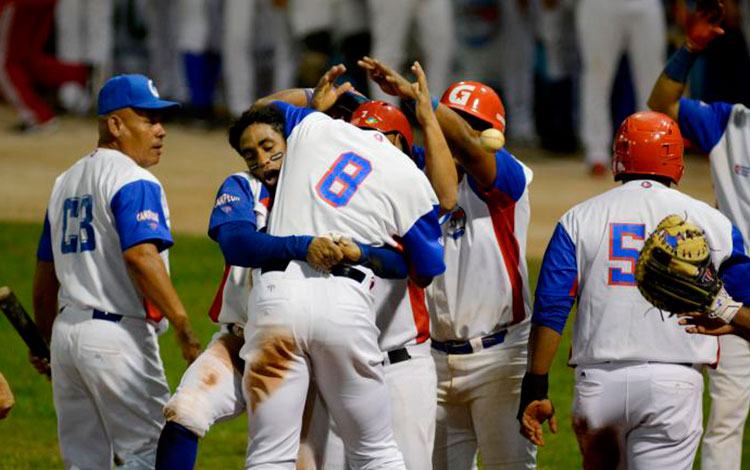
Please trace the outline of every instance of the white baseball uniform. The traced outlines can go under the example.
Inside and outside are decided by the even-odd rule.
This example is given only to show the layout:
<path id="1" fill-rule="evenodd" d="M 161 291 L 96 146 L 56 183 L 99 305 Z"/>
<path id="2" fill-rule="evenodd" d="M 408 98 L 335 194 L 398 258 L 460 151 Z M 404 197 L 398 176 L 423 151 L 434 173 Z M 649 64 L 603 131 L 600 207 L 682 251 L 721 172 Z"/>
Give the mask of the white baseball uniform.
<path id="1" fill-rule="evenodd" d="M 359 267 L 324 275 L 304 263 L 293 261 L 275 270 L 263 270 L 254 283 L 250 305 L 252 314 L 245 329 L 246 342 L 242 354 L 247 363 L 243 385 L 248 403 L 250 441 L 246 468 L 269 467 L 294 468 L 298 450 L 302 413 L 311 375 L 338 426 L 355 468 L 404 468 L 403 459 L 393 439 L 387 393 L 382 370 L 383 353 L 379 350 L 371 289 L 375 280 L 370 270 Z M 397 246 L 396 236 L 405 249 L 417 275 L 432 277 L 444 270 L 435 205 L 438 200 L 425 176 L 379 133 L 365 131 L 312 110 L 274 102 L 285 116 L 287 149 L 279 179 L 268 233 L 280 236 L 338 232 L 363 244 Z"/>
<path id="2" fill-rule="evenodd" d="M 472 177 L 466 175 L 458 186 L 458 205 L 443 224 L 446 271 L 427 288 L 427 299 L 431 320 L 432 347 L 438 375 L 438 404 L 436 438 L 433 462 L 436 469 L 468 469 L 474 465 L 478 445 L 484 466 L 507 466 L 511 468 L 535 468 L 535 447 L 517 433 L 516 412 L 520 398 L 520 385 L 527 361 L 526 347 L 531 309 L 527 267 L 525 258 L 527 229 L 530 215 L 528 187 L 533 177 L 533 172 L 502 148 L 496 153 L 497 173 L 495 184 L 490 191 L 481 191 Z"/>
<path id="3" fill-rule="evenodd" d="M 233 325 L 244 327 L 248 314 L 247 310 L 251 284 L 251 269 L 238 266 L 227 265 L 209 313 L 211 320 L 221 326 L 204 351 L 186 370 L 175 393 L 169 400 L 164 410 L 165 418 L 183 426 L 200 437 L 204 437 L 209 428 L 216 422 L 229 420 L 244 412 L 246 404 L 242 392 L 242 371 L 232 366 L 235 358 L 227 357 L 226 348 L 216 345 L 222 335 L 233 334 Z M 257 230 L 264 230 L 269 208 L 270 196 L 265 187 L 247 171 L 230 175 L 218 190 L 209 225 L 209 232 L 228 222 L 246 221 L 254 224 Z"/>
<path id="4" fill-rule="evenodd" d="M 426 308 L 424 290 L 406 280 L 396 280 L 378 279 L 373 292 L 375 300 L 376 324 L 380 332 L 379 341 L 380 348 L 384 353 L 384 369 L 390 400 L 392 426 L 395 440 L 403 456 L 406 467 L 411 470 L 432 469 L 431 461 L 435 431 L 436 401 L 427 398 L 434 396 L 436 387 L 436 372 L 429 345 L 429 315 Z M 318 421 L 328 419 L 327 411 L 316 410 L 312 425 L 317 433 L 327 433 L 327 438 L 319 442 L 319 436 L 314 436 L 316 455 L 324 449 L 324 468 L 331 470 L 347 468 L 343 442 L 334 424 L 329 428 Z"/>
<path id="5" fill-rule="evenodd" d="M 664 314 L 647 302 L 636 287 L 634 269 L 644 241 L 662 219 L 671 214 L 679 214 L 705 231 L 711 250 L 712 262 L 718 267 L 731 256 L 744 255 L 740 236 L 726 217 L 706 204 L 654 181 L 633 180 L 579 204 L 563 215 L 546 251 L 537 286 L 533 322 L 561 332 L 573 301 L 577 296 L 578 304 L 569 363 L 575 367 L 575 392 L 572 412 L 574 427 L 579 435 L 589 436 L 604 429 L 611 429 L 621 451 L 618 468 L 656 468 L 691 469 L 701 433 L 703 379 L 698 367 L 703 364 L 715 364 L 718 360 L 718 341 L 714 337 L 686 335 L 675 316 Z M 723 276 L 730 283 L 728 270 Z"/>
<path id="6" fill-rule="evenodd" d="M 61 311 L 55 321 L 52 332 L 51 361 L 54 403 L 58 417 L 58 432 L 61 452 L 66 468 L 111 468 L 114 452 L 132 468 L 153 468 L 157 441 L 164 422 L 161 411 L 169 394 L 157 343 L 156 321 L 166 321 L 143 301 L 127 271 L 122 254 L 124 250 L 143 242 L 155 242 L 168 268 L 167 248 L 173 244 L 170 232 L 169 212 L 162 186 L 152 174 L 118 151 L 99 148 L 79 161 L 57 178 L 50 198 L 38 258 L 53 262 L 60 287 L 58 301 Z"/>
<path id="7" fill-rule="evenodd" d="M 719 210 L 727 216 L 740 231 L 745 242 L 745 250 L 750 252 L 750 128 L 750 110 L 741 104 L 733 105 L 722 103 L 707 104 L 687 99 L 681 99 L 678 123 L 683 135 L 709 154 L 713 186 Z M 743 429 L 750 405 L 750 345 L 742 339 L 732 336 L 724 336 L 719 339 L 721 350 L 721 360 L 717 369 L 709 369 L 709 392 L 712 399 L 710 413 L 703 441 L 702 469 L 739 470 L 741 466 L 742 441 Z"/>
<path id="8" fill-rule="evenodd" d="M 666 47 L 666 26 L 664 8 L 661 0 L 578 0 L 576 14 L 576 31 L 581 51 L 582 73 L 582 107 L 581 138 L 584 146 L 586 162 L 590 165 L 596 163 L 607 164 L 610 157 L 610 148 L 613 131 L 609 110 L 609 102 L 613 81 L 623 52 L 627 52 L 634 84 L 636 110 L 646 109 L 646 103 L 652 87 L 663 67 Z"/>

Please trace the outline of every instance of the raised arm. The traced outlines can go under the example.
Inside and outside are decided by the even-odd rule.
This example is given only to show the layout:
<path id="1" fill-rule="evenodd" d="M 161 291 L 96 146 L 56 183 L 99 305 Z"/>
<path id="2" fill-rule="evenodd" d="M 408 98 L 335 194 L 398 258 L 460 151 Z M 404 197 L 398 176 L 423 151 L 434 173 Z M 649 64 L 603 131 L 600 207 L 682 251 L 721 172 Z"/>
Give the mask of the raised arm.
<path id="1" fill-rule="evenodd" d="M 424 132 L 425 154 L 425 172 L 438 198 L 441 214 L 453 210 L 457 202 L 458 174 L 448 145 L 432 106 L 432 102 L 425 73 L 418 61 L 410 68 L 418 80 L 411 85 L 416 97 L 416 116 Z"/>
<path id="2" fill-rule="evenodd" d="M 334 82 L 345 73 L 346 69 L 344 65 L 340 64 L 332 67 L 322 76 L 316 86 L 312 91 L 302 88 L 283 90 L 259 99 L 255 102 L 255 106 L 264 106 L 270 104 L 274 101 L 281 101 L 297 107 L 310 107 L 318 111 L 325 112 L 329 110 L 343 94 L 354 89 L 350 82 L 346 82 L 338 87 Z"/>
<path id="3" fill-rule="evenodd" d="M 719 25 L 724 15 L 724 7 L 722 2 L 717 0 L 708 0 L 706 1 L 699 1 L 695 11 L 688 20 L 685 43 L 669 60 L 664 70 L 657 80 L 647 104 L 652 110 L 661 112 L 678 121 L 680 100 L 684 91 L 690 70 L 700 54 L 715 37 L 725 33 Z"/>
<path id="4" fill-rule="evenodd" d="M 479 131 L 474 130 L 463 118 L 454 111 L 446 106 L 436 102 L 431 102 L 435 108 L 435 114 L 443 134 L 447 141 L 455 145 L 460 151 L 455 154 L 461 165 L 479 184 L 482 189 L 490 189 L 495 181 L 497 169 L 494 153 L 485 149 L 481 144 Z M 406 79 L 391 68 L 377 60 L 369 57 L 365 57 L 357 63 L 366 70 L 373 81 L 377 83 L 384 92 L 408 100 L 416 100 L 417 96 L 414 88 Z"/>

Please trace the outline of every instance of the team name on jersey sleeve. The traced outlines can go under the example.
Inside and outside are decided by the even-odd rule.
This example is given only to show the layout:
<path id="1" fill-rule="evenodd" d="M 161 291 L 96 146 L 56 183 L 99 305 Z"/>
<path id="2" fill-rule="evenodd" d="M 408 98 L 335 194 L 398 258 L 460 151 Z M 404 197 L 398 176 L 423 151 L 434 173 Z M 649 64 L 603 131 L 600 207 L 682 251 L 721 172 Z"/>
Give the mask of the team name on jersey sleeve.
<path id="1" fill-rule="evenodd" d="M 164 200 L 162 188 L 158 183 L 144 179 L 130 182 L 123 185 L 111 199 L 110 206 L 120 240 L 120 246 L 123 251 L 140 243 L 147 242 L 154 242 L 160 251 L 168 248 L 174 244 L 163 205 Z"/>
<path id="2" fill-rule="evenodd" d="M 247 175 L 239 173 L 228 177 L 219 188 L 210 217 L 208 234 L 211 238 L 215 240 L 216 229 L 223 224 L 231 222 L 249 222 L 257 228 L 258 222 L 256 214 L 256 198 Z M 265 195 L 260 193 L 257 201 L 269 202 L 269 195 L 265 191 Z"/>

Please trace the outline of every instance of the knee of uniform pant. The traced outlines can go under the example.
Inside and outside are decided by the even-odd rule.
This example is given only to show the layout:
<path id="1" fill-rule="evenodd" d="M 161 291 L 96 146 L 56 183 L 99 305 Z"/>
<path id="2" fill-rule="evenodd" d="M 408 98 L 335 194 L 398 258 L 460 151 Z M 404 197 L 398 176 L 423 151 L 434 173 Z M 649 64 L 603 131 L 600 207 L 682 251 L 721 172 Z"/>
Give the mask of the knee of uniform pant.
<path id="1" fill-rule="evenodd" d="M 204 437 L 214 420 L 210 402 L 201 391 L 193 389 L 187 388 L 180 390 L 170 398 L 163 410 L 165 418 L 169 421 L 179 424 L 194 433 L 200 438 Z"/>

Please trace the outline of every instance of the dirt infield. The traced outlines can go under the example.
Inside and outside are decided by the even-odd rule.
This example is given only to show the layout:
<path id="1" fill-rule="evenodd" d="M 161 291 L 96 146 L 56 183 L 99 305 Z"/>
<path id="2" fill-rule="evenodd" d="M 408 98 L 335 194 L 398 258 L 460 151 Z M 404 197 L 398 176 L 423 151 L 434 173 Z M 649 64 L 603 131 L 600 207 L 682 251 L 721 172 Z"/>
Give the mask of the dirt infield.
<path id="1" fill-rule="evenodd" d="M 63 118 L 56 133 L 45 135 L 17 135 L 6 131 L 13 121 L 12 111 L 6 106 L 0 106 L 0 200 L 7 202 L 0 204 L 0 220 L 42 222 L 49 192 L 56 176 L 77 160 L 91 151 L 96 144 L 96 125 L 93 119 Z M 208 219 L 217 188 L 228 174 L 243 169 L 243 162 L 228 145 L 225 132 L 197 130 L 177 125 L 169 125 L 162 162 L 152 171 L 163 182 L 170 206 L 173 230 L 201 235 L 206 233 Z M 558 218 L 571 206 L 616 185 L 610 178 L 594 179 L 587 176 L 580 156 L 560 157 L 532 148 L 514 148 L 511 142 L 509 149 L 532 168 L 534 176 L 531 188 L 531 223 L 528 242 L 528 256 L 541 257 Z M 702 157 L 690 156 L 687 162 L 686 171 L 680 190 L 713 205 L 708 160 Z"/>

